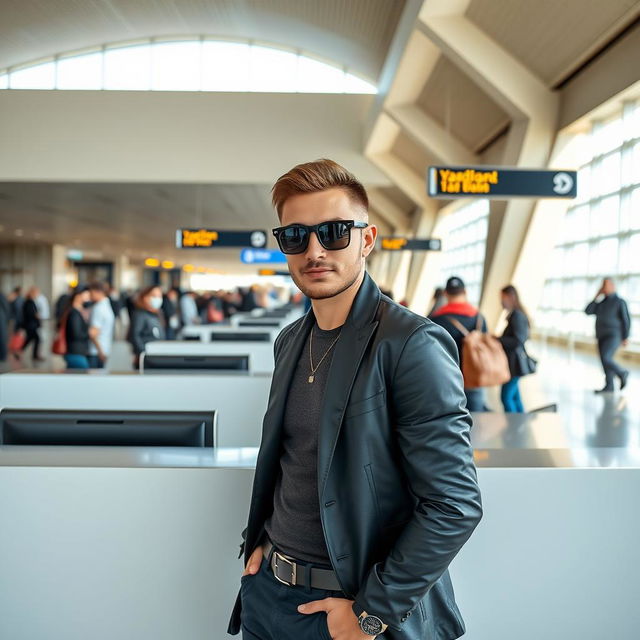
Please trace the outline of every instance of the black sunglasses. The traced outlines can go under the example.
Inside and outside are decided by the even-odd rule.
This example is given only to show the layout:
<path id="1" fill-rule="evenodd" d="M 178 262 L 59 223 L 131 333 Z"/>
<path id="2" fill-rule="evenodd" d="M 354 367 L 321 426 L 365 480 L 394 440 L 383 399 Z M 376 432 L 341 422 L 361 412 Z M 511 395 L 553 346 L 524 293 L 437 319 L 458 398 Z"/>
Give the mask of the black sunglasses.
<path id="1" fill-rule="evenodd" d="M 311 233 L 315 232 L 319 242 L 325 249 L 331 251 L 344 249 L 348 247 L 350 243 L 352 228 L 367 228 L 369 223 L 350 220 L 338 220 L 325 222 L 311 226 L 299 224 L 294 224 L 273 229 L 273 234 L 276 238 L 281 251 L 285 254 L 299 254 L 305 252 L 308 246 Z"/>

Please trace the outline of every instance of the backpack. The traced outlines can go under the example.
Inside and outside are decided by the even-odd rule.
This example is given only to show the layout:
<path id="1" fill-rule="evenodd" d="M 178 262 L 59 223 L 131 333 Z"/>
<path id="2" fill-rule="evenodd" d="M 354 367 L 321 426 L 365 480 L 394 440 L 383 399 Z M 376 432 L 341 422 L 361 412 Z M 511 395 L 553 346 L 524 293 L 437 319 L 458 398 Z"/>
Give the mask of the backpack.
<path id="1" fill-rule="evenodd" d="M 449 317 L 449 321 L 463 334 L 462 353 L 462 370 L 465 388 L 474 388 L 501 385 L 509 381 L 511 377 L 507 357 L 500 341 L 491 335 L 482 331 L 482 318 L 480 313 L 477 318 L 476 328 L 470 332 L 457 319 Z"/>

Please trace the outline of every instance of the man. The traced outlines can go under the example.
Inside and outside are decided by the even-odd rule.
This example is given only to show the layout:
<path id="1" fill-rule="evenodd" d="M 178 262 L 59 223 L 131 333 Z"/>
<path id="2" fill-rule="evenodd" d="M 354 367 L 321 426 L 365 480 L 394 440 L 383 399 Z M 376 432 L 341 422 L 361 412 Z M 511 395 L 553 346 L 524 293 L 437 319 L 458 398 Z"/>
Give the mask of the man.
<path id="1" fill-rule="evenodd" d="M 104 368 L 112 349 L 114 332 L 115 318 L 110 300 L 105 285 L 101 283 L 94 283 L 89 286 L 90 297 L 92 304 L 89 325 L 89 332 L 90 340 L 88 358 L 90 368 Z"/>
<path id="2" fill-rule="evenodd" d="M 189 326 L 199 324 L 201 323 L 199 312 L 196 302 L 196 296 L 195 292 L 189 291 L 184 293 L 180 299 L 180 312 L 182 324 L 184 326 Z"/>
<path id="3" fill-rule="evenodd" d="M 621 391 L 626 385 L 628 380 L 629 372 L 614 361 L 613 357 L 620 345 L 627 346 L 631 322 L 626 302 L 616 294 L 616 288 L 612 278 L 605 278 L 594 300 L 588 304 L 585 310 L 586 315 L 596 315 L 596 335 L 601 362 L 605 373 L 605 387 L 594 392 L 601 393 L 614 391 L 614 375 L 619 378 Z"/>
<path id="4" fill-rule="evenodd" d="M 6 360 L 8 356 L 9 327 L 10 315 L 10 306 L 9 302 L 2 292 L 0 292 L 0 363 Z"/>
<path id="5" fill-rule="evenodd" d="M 486 320 L 479 314 L 479 310 L 468 302 L 465 285 L 461 278 L 455 276 L 448 279 L 445 289 L 446 304 L 435 311 L 430 317 L 432 321 L 441 326 L 452 336 L 458 349 L 460 364 L 462 359 L 462 346 L 464 335 L 457 325 L 460 324 L 469 331 L 477 329 L 479 319 L 482 333 L 487 333 Z M 472 412 L 481 412 L 486 410 L 484 388 L 465 388 L 464 392 L 467 399 L 467 409 Z"/>
<path id="6" fill-rule="evenodd" d="M 327 159 L 295 166 L 274 184 L 273 201 L 282 225 L 274 231 L 297 287 L 313 301 L 311 311 L 281 332 L 275 343 L 275 370 L 256 469 L 244 546 L 245 569 L 228 631 L 236 635 L 242 628 L 243 640 L 366 640 L 381 634 L 390 640 L 453 640 L 466 631 L 457 607 L 447 568 L 478 524 L 482 511 L 469 435 L 471 420 L 465 404 L 455 344 L 442 329 L 385 298 L 365 271 L 365 260 L 374 246 L 378 230 L 368 223 L 368 198 L 362 185 L 342 167 Z"/>

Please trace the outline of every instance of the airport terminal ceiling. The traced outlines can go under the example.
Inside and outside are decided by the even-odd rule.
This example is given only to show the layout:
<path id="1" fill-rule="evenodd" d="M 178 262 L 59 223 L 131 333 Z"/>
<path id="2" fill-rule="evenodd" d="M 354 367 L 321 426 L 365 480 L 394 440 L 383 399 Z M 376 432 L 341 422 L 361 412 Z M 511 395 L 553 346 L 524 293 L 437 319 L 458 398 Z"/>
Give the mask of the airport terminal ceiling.
<path id="1" fill-rule="evenodd" d="M 147 38 L 199 34 L 270 42 L 345 64 L 362 76 L 377 81 L 405 5 L 405 0 L 325 0 L 318 2 L 290 0 L 167 0 L 160 3 L 152 0 L 112 0 L 96 3 L 85 3 L 72 0 L 48 0 L 44 3 L 33 0 L 22 0 L 0 9 L 0 68 L 17 65 L 62 52 L 97 46 L 107 43 Z"/>

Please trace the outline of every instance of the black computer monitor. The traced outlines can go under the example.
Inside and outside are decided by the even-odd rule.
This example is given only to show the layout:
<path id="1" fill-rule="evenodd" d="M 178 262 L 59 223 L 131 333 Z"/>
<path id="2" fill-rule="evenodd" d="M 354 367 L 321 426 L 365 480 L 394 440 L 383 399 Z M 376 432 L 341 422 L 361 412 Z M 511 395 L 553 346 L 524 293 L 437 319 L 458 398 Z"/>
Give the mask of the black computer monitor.
<path id="1" fill-rule="evenodd" d="M 277 309 L 273 309 L 265 311 L 260 317 L 263 318 L 284 318 L 289 315 L 290 311 L 291 310 L 279 308 Z"/>
<path id="2" fill-rule="evenodd" d="M 238 326 L 241 327 L 264 327 L 279 328 L 281 323 L 276 320 L 255 320 L 250 322 L 248 321 L 239 321 Z"/>
<path id="3" fill-rule="evenodd" d="M 142 373 L 155 372 L 165 372 L 169 370 L 180 372 L 215 372 L 224 371 L 249 372 L 249 355 L 180 355 L 176 354 L 158 355 L 145 353 L 141 361 L 141 369 Z"/>
<path id="4" fill-rule="evenodd" d="M 271 342 L 271 332 L 224 332 L 213 330 L 210 337 L 211 341 L 230 341 L 235 342 L 239 341 L 260 342 Z"/>
<path id="5" fill-rule="evenodd" d="M 201 341 L 201 336 L 198 334 L 194 335 L 192 334 L 189 334 L 182 336 L 181 340 L 188 341 Z"/>
<path id="6" fill-rule="evenodd" d="M 215 412 L 167 411 L 120 411 L 1 409 L 0 414 L 0 445 L 131 446 L 198 447 L 216 447 L 216 426 L 217 416 Z"/>

